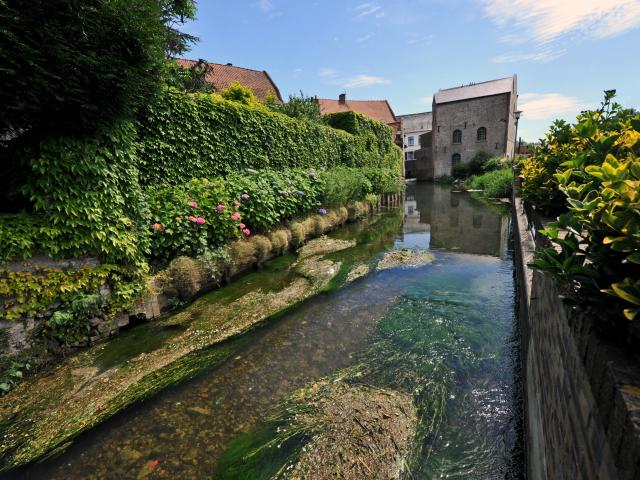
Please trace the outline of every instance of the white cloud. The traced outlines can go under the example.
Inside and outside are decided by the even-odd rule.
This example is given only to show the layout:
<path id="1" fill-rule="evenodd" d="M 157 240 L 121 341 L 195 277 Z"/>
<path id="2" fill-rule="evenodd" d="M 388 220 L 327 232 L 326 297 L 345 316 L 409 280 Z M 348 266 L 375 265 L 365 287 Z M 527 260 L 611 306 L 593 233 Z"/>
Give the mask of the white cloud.
<path id="1" fill-rule="evenodd" d="M 361 74 L 350 78 L 346 79 L 343 84 L 346 87 L 356 88 L 363 87 L 367 87 L 377 85 L 388 84 L 392 82 L 390 80 L 375 76 Z"/>
<path id="2" fill-rule="evenodd" d="M 367 34 L 361 37 L 357 38 L 356 42 L 361 43 L 365 42 L 375 36 L 374 35 L 373 33 L 367 33 Z"/>
<path id="3" fill-rule="evenodd" d="M 382 18 L 385 14 L 381 6 L 377 5 L 373 3 L 364 3 L 356 6 L 356 11 L 358 12 L 357 17 L 363 17 L 372 15 L 377 18 Z"/>
<path id="4" fill-rule="evenodd" d="M 543 120 L 555 118 L 562 114 L 577 114 L 584 108 L 585 104 L 576 97 L 566 96 L 556 93 L 538 94 L 540 93 L 525 93 L 519 95 L 518 102 L 518 109 L 523 111 L 523 119 L 532 120 Z"/>
<path id="5" fill-rule="evenodd" d="M 498 55 L 492 58 L 492 62 L 497 63 L 508 63 L 521 61 L 530 62 L 537 62 L 542 63 L 549 62 L 558 58 L 565 54 L 566 50 L 562 48 L 550 49 L 552 48 L 542 48 L 537 51 L 513 53 L 509 53 Z"/>
<path id="6" fill-rule="evenodd" d="M 640 0 L 481 0 L 485 7 L 485 13 L 499 25 L 509 29 L 522 31 L 539 44 L 547 43 L 569 33 L 598 38 L 603 38 L 615 36 L 640 26 Z"/>
<path id="7" fill-rule="evenodd" d="M 335 69 L 331 68 L 321 68 L 318 73 L 320 77 L 327 78 L 327 79 L 334 78 L 337 76 L 337 72 Z"/>
<path id="8" fill-rule="evenodd" d="M 270 11 L 273 7 L 273 6 L 270 0 L 259 0 L 258 4 L 259 4 L 260 9 L 265 12 L 266 12 Z"/>

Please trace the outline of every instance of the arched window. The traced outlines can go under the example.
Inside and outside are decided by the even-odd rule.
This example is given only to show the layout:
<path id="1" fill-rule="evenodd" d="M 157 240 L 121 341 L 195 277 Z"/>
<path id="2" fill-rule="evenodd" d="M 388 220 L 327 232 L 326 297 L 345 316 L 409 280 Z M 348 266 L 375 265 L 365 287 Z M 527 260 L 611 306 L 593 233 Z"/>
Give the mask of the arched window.
<path id="1" fill-rule="evenodd" d="M 461 155 L 458 153 L 456 153 L 452 155 L 452 166 L 456 166 L 456 165 L 460 164 L 461 160 Z"/>
<path id="2" fill-rule="evenodd" d="M 453 142 L 454 144 L 458 144 L 461 143 L 462 138 L 462 134 L 461 130 L 457 129 L 453 131 Z"/>
<path id="3" fill-rule="evenodd" d="M 477 141 L 486 141 L 487 137 L 487 129 L 484 127 L 480 127 L 477 131 Z"/>

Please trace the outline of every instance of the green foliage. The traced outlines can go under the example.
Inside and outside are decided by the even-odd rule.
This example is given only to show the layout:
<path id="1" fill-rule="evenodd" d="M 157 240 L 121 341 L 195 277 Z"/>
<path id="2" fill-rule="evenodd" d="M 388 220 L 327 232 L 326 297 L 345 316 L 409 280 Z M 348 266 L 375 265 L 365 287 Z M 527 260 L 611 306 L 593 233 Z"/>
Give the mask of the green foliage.
<path id="1" fill-rule="evenodd" d="M 5 366 L 5 365 L 0 366 L 0 395 L 4 395 L 12 389 L 14 385 L 22 380 L 25 371 L 31 370 L 31 365 L 28 361 L 12 360 Z"/>
<path id="2" fill-rule="evenodd" d="M 320 186 L 315 170 L 291 169 L 280 172 L 273 170 L 249 171 L 243 174 L 235 174 L 227 177 L 226 182 L 231 198 L 241 203 L 242 222 L 252 231 L 264 231 L 296 215 L 308 212 L 318 207 L 320 199 Z M 242 199 L 246 193 L 249 199 Z"/>
<path id="3" fill-rule="evenodd" d="M 240 219 L 237 207 L 233 204 L 222 180 L 194 179 L 184 185 L 151 185 L 146 190 L 150 212 L 149 230 L 152 232 L 150 253 L 153 259 L 167 261 L 177 256 L 197 256 L 205 252 L 210 247 L 220 246 L 232 239 L 240 236 Z M 234 213 L 239 217 L 234 220 Z"/>
<path id="4" fill-rule="evenodd" d="M 0 253 L 0 260 L 7 260 L 16 255 L 26 257 L 41 253 L 55 257 L 93 255 L 107 262 L 116 262 L 131 266 L 138 265 L 147 246 L 144 217 L 145 207 L 137 180 L 136 158 L 132 148 L 135 131 L 130 124 L 120 124 L 109 133 L 96 139 L 60 138 L 48 137 L 38 147 L 23 152 L 23 161 L 30 171 L 23 193 L 32 202 L 35 216 L 18 215 L 4 216 L 0 224 L 0 238 L 13 238 L 8 243 L 10 247 Z"/>
<path id="5" fill-rule="evenodd" d="M 471 177 L 464 182 L 467 189 L 482 190 L 485 197 L 490 198 L 508 198 L 511 196 L 513 181 L 513 173 L 511 168 L 507 167 L 499 170 L 495 170 L 479 175 Z"/>
<path id="6" fill-rule="evenodd" d="M 494 158 L 501 158 L 499 157 L 492 157 L 492 155 L 484 151 L 480 151 L 474 155 L 474 157 L 467 163 L 461 163 L 452 167 L 452 176 L 455 178 L 466 178 L 470 176 L 479 175 L 486 171 L 493 169 L 499 161 L 493 160 L 489 165 L 489 162 Z"/>
<path id="7" fill-rule="evenodd" d="M 194 94 L 180 95 L 168 92 L 147 108 L 147 116 L 140 124 L 139 154 L 141 177 L 144 183 L 166 183 L 181 184 L 194 177 L 203 178 L 222 177 L 251 168 L 258 170 L 268 168 L 272 169 L 333 167 L 338 165 L 358 167 L 366 166 L 391 168 L 400 171 L 402 166 L 402 152 L 392 142 L 389 128 L 371 120 L 363 120 L 362 132 L 370 127 L 375 132 L 365 135 L 354 135 L 315 123 L 302 121 L 270 111 L 263 105 L 248 105 L 225 100 L 217 95 Z"/>
<path id="8" fill-rule="evenodd" d="M 604 101 L 600 109 L 586 112 L 578 117 L 578 121 L 571 129 L 571 138 L 557 150 L 555 162 L 560 166 L 552 178 L 566 198 L 566 213 L 543 232 L 558 248 L 549 247 L 538 252 L 533 266 L 550 274 L 560 283 L 570 286 L 574 300 L 584 305 L 593 305 L 633 320 L 640 312 L 640 198 L 640 114 L 633 114 L 612 102 L 614 92 L 606 92 Z"/>
<path id="9" fill-rule="evenodd" d="M 164 25 L 160 6 L 157 0 L 36 0 L 25 2 L 21 0 L 4 0 L 0 9 L 0 113 L 0 137 L 6 132 L 28 129 L 30 135 L 39 132 L 57 132 L 65 135 L 99 131 L 112 125 L 114 121 L 133 116 L 137 110 L 157 88 L 160 68 L 163 58 Z"/>
<path id="10" fill-rule="evenodd" d="M 403 191 L 405 187 L 405 183 L 403 178 L 395 169 L 375 168 L 362 168 L 361 170 L 367 178 L 371 184 L 372 190 L 375 194 L 396 193 Z"/>
<path id="11" fill-rule="evenodd" d="M 550 131 L 541 142 L 540 146 L 534 149 L 534 155 L 522 161 L 522 195 L 524 199 L 546 214 L 556 214 L 565 212 L 567 207 L 565 197 L 555 176 L 558 171 L 567 169 L 564 163 L 576 157 L 581 168 L 592 163 L 601 164 L 608 152 L 617 157 L 618 146 L 614 138 L 619 134 L 620 126 L 636 117 L 637 113 L 612 101 L 615 95 L 615 90 L 605 92 L 605 101 L 599 110 L 585 112 L 578 116 L 575 124 L 571 125 L 562 120 L 557 120 L 550 126 Z"/>
<path id="12" fill-rule="evenodd" d="M 64 309 L 54 312 L 52 316 L 45 321 L 45 329 L 48 336 L 56 340 L 63 345 L 68 345 L 85 340 L 91 330 L 90 319 L 97 316 L 102 316 L 102 307 L 104 300 L 99 294 L 88 294 L 86 295 L 80 295 L 73 299 Z"/>
<path id="13" fill-rule="evenodd" d="M 196 92 L 210 93 L 214 90 L 213 85 L 206 80 L 206 76 L 212 69 L 211 65 L 204 60 L 200 59 L 189 68 L 185 68 L 172 59 L 167 59 L 164 63 L 164 79 L 167 86 L 174 88 L 178 90 L 191 93 Z"/>
<path id="14" fill-rule="evenodd" d="M 33 316 L 59 302 L 70 302 L 80 294 L 84 293 L 89 294 L 95 292 L 102 285 L 121 279 L 123 277 L 116 276 L 119 269 L 114 265 L 105 264 L 98 267 L 85 266 L 75 270 L 43 269 L 33 273 L 24 271 L 0 272 L 0 297 L 4 303 L 0 307 L 0 319 L 9 320 L 15 320 L 27 316 Z"/>
<path id="15" fill-rule="evenodd" d="M 314 122 L 321 122 L 320 108 L 318 103 L 314 97 L 306 97 L 301 90 L 299 96 L 291 95 L 286 103 L 280 105 L 274 104 L 272 107 L 273 110 L 284 114 L 292 118 L 303 119 Z"/>
<path id="16" fill-rule="evenodd" d="M 239 81 L 234 81 L 226 88 L 220 92 L 220 96 L 226 100 L 240 103 L 249 106 L 259 107 L 261 104 L 255 95 L 252 89 L 243 85 Z"/>
<path id="17" fill-rule="evenodd" d="M 350 201 L 363 199 L 367 194 L 372 193 L 373 188 L 371 183 L 362 170 L 345 167 L 339 167 L 321 173 L 320 178 L 322 194 L 322 202 L 326 205 L 333 206 L 346 204 Z"/>
<path id="18" fill-rule="evenodd" d="M 180 55 L 189 50 L 190 45 L 200 40 L 192 35 L 182 32 L 176 28 L 176 25 L 182 25 L 188 20 L 195 20 L 196 16 L 196 0 L 159 0 L 161 15 L 161 21 L 164 26 L 164 48 L 166 56 L 173 56 Z"/>

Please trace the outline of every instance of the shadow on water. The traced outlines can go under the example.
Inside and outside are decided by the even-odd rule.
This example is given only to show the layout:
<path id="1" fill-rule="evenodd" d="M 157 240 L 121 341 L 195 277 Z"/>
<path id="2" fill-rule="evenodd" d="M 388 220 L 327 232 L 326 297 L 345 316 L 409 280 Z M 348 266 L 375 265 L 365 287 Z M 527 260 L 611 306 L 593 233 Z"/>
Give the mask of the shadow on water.
<path id="1" fill-rule="evenodd" d="M 206 478 L 212 475 L 220 457 L 233 438 L 258 426 L 267 411 L 298 388 L 351 365 L 381 339 L 381 329 L 388 328 L 397 345 L 416 350 L 418 339 L 445 327 L 442 336 L 427 345 L 436 355 L 439 341 L 454 378 L 446 402 L 447 416 L 429 448 L 417 464 L 414 478 L 519 478 L 522 460 L 511 452 L 518 447 L 519 398 L 515 328 L 513 270 L 507 244 L 508 219 L 464 194 L 452 193 L 447 188 L 433 185 L 412 185 L 408 187 L 403 211 L 380 216 L 368 222 L 351 225 L 332 234 L 338 238 L 358 239 L 357 246 L 331 255 L 344 269 L 328 290 L 264 326 L 225 346 L 229 353 L 225 362 L 124 412 L 85 435 L 59 457 L 20 471 L 20 478 L 78 479 L 83 478 Z M 367 263 L 391 248 L 422 248 L 436 251 L 434 264 L 414 269 L 397 268 L 373 273 L 344 286 L 349 267 Z M 119 358 L 137 355 L 170 338 L 172 331 L 154 331 L 152 324 L 133 328 L 98 359 L 102 369 L 115 364 Z M 285 257 L 263 271 L 242 278 L 232 290 L 214 292 L 212 301 L 226 301 L 267 281 L 267 287 L 277 290 L 291 257 Z M 420 328 L 420 335 L 401 336 L 396 326 L 408 322 Z M 391 378 L 402 366 L 389 363 L 381 370 Z M 465 362 L 459 354 L 467 349 L 474 361 Z"/>

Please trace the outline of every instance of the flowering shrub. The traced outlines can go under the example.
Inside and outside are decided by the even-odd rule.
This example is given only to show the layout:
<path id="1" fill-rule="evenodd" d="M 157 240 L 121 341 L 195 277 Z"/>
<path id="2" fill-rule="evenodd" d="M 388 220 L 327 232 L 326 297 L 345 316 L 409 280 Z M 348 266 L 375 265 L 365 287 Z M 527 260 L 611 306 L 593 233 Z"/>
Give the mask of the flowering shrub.
<path id="1" fill-rule="evenodd" d="M 242 221 L 250 230 L 264 231 L 277 224 L 296 215 L 309 211 L 317 207 L 320 200 L 320 184 L 312 171 L 303 169 L 292 169 L 284 171 L 264 170 L 259 172 L 251 171 L 241 174 L 235 174 L 227 177 L 226 182 L 227 189 L 232 199 L 237 199 L 242 216 Z"/>
<path id="2" fill-rule="evenodd" d="M 214 248 L 240 236 L 239 221 L 241 217 L 238 207 L 233 204 L 222 180 L 195 179 L 184 186 L 154 186 L 147 188 L 148 200 L 150 209 L 151 253 L 152 258 L 166 261 L 181 255 L 196 256 L 202 254 L 210 247 Z"/>

